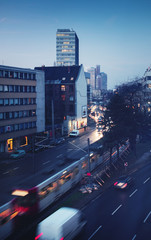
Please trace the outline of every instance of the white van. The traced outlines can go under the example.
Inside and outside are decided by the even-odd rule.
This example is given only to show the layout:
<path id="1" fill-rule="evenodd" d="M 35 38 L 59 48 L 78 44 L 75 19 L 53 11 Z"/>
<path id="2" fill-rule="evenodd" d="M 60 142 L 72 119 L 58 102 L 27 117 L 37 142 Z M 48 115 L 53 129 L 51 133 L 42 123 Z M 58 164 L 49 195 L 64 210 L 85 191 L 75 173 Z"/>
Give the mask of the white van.
<path id="1" fill-rule="evenodd" d="M 51 240 L 58 240 L 62 239 L 67 240 L 71 240 L 77 236 L 83 229 L 86 223 L 86 221 L 83 217 L 83 215 L 81 211 L 77 209 L 65 207 L 63 207 L 61 208 L 55 212 L 38 224 L 37 232 L 37 236 L 39 240 L 46 240 L 44 239 Z"/>
<path id="2" fill-rule="evenodd" d="M 79 130 L 72 130 L 74 131 L 70 132 L 69 136 L 74 137 L 75 135 L 75 137 L 79 135 Z"/>

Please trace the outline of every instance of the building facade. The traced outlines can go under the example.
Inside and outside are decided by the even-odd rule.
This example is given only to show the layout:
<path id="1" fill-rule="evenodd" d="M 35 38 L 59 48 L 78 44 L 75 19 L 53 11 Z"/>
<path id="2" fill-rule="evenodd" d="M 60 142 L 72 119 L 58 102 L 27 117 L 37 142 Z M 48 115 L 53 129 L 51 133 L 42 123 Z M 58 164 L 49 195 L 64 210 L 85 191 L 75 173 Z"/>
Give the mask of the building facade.
<path id="1" fill-rule="evenodd" d="M 41 67 L 37 67 L 34 69 L 43 70 L 45 73 L 45 102 L 46 122 L 47 130 L 51 130 L 54 123 L 55 133 L 61 129 L 63 135 L 67 134 L 74 129 L 79 129 L 87 126 L 87 83 L 84 72 L 83 65 L 78 66 L 66 66 L 44 67 L 46 66 Z"/>
<path id="2" fill-rule="evenodd" d="M 66 66 L 79 65 L 79 40 L 75 31 L 68 29 L 58 29 L 56 33 L 56 65 L 59 66 Z"/>
<path id="3" fill-rule="evenodd" d="M 37 71 L 29 69 L 20 68 L 5 66 L 0 66 L 0 152 L 6 152 L 28 145 L 29 137 L 38 132 L 41 132 L 45 130 L 45 114 L 44 101 L 45 97 L 44 86 L 44 73 L 41 71 Z"/>

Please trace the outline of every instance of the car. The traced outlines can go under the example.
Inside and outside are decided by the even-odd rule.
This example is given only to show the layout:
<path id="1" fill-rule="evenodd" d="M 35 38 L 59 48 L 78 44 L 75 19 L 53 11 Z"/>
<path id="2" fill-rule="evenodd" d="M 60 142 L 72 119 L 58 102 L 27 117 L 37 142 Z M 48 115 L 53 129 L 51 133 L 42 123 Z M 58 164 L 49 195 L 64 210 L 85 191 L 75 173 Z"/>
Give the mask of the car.
<path id="1" fill-rule="evenodd" d="M 70 132 L 69 136 L 71 137 L 75 137 L 79 135 L 79 130 L 72 130 L 74 131 Z"/>
<path id="2" fill-rule="evenodd" d="M 25 150 L 15 150 L 10 156 L 10 158 L 15 159 L 22 157 L 26 154 Z"/>
<path id="3" fill-rule="evenodd" d="M 120 177 L 116 180 L 114 184 L 114 188 L 121 189 L 125 189 L 129 187 L 132 183 L 133 182 L 133 178 L 129 176 L 122 176 Z"/>

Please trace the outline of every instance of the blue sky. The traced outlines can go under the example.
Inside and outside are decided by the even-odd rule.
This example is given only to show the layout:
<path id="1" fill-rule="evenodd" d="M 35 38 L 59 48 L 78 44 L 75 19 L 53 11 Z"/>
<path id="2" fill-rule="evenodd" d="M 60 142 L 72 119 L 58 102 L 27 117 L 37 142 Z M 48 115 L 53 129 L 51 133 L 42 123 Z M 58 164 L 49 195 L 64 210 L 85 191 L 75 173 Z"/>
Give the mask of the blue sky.
<path id="1" fill-rule="evenodd" d="M 59 0 L 55 1 L 49 0 L 28 0 L 24 1 L 18 0 L 0 0 L 0 65 L 4 65 L 28 68 L 32 68 L 43 65 L 52 66 L 56 58 L 56 30 L 59 28 L 67 28 L 75 30 L 79 38 L 79 47 L 80 51 L 79 58 L 79 62 L 83 65 L 85 69 L 99 65 L 101 66 L 101 71 L 107 73 L 108 77 L 108 89 L 112 89 L 118 84 L 129 81 L 137 77 L 142 77 L 147 67 L 151 66 L 151 13 L 150 15 L 151 4 L 151 0 L 117 0 L 113 1 L 109 0 L 95 0 L 91 1 L 81 0 L 74 1 L 70 0 L 63 1 Z"/>

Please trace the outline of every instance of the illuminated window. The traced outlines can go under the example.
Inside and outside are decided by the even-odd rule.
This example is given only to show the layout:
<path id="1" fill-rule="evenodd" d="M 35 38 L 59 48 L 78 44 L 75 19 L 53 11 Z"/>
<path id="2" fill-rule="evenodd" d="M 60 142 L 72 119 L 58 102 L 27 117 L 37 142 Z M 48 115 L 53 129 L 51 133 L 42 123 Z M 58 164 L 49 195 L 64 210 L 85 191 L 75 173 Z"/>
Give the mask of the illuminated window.
<path id="1" fill-rule="evenodd" d="M 65 95 L 61 95 L 62 102 L 63 101 L 65 101 Z"/>
<path id="2" fill-rule="evenodd" d="M 148 84 L 148 88 L 151 88 L 151 84 Z"/>
<path id="3" fill-rule="evenodd" d="M 61 91 L 65 91 L 65 85 L 61 85 Z"/>
<path id="4" fill-rule="evenodd" d="M 63 44 L 69 44 L 71 42 L 63 42 Z"/>
<path id="5" fill-rule="evenodd" d="M 73 78 L 72 76 L 70 80 L 74 80 L 74 76 Z"/>

